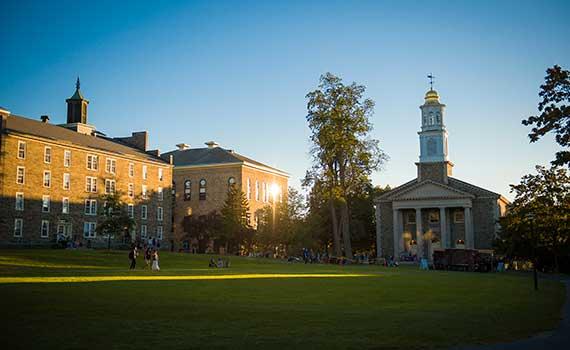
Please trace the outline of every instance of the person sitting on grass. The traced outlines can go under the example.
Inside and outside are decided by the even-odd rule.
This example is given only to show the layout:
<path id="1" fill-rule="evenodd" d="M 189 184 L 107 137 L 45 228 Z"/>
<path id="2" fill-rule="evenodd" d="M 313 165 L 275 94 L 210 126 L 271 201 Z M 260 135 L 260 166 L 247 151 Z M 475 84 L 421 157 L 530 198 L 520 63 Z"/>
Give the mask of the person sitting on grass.
<path id="1" fill-rule="evenodd" d="M 216 268 L 217 266 L 215 261 L 214 258 L 211 258 L 208 266 L 211 268 Z"/>

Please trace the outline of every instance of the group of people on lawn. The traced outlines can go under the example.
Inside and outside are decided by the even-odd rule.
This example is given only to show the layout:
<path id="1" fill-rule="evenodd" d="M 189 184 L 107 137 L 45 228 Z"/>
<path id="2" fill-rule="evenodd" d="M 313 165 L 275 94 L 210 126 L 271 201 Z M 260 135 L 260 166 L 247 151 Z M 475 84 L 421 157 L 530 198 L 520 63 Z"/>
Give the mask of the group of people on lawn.
<path id="1" fill-rule="evenodd" d="M 159 262 L 158 249 L 150 246 L 147 246 L 144 250 L 145 269 L 146 268 L 152 269 L 152 271 L 160 271 Z M 136 259 L 139 254 L 138 247 L 134 246 L 129 253 L 129 258 L 131 262 L 130 269 L 133 270 L 136 268 Z"/>

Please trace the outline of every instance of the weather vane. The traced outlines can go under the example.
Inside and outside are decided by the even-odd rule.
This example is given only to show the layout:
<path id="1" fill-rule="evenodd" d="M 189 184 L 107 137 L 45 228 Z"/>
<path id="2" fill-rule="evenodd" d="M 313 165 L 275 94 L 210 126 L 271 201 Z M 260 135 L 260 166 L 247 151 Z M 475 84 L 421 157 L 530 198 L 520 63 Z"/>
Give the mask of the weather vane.
<path id="1" fill-rule="evenodd" d="M 430 81 L 430 90 L 433 90 L 433 81 L 435 77 L 432 73 L 429 73 L 427 76 Z"/>

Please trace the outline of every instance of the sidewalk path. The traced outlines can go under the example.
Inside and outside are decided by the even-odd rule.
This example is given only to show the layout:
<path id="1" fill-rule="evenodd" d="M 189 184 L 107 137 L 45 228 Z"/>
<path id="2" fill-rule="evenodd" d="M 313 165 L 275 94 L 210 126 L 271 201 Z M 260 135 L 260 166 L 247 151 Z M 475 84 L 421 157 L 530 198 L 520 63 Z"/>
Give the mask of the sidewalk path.
<path id="1" fill-rule="evenodd" d="M 557 329 L 551 332 L 543 333 L 531 338 L 520 340 L 510 343 L 505 343 L 459 348 L 463 350 L 508 350 L 515 349 L 519 350 L 552 349 L 561 349 L 568 348 L 570 341 L 570 278 L 567 277 L 559 280 L 564 283 L 566 288 L 566 300 L 564 306 L 563 305 L 562 319 Z"/>

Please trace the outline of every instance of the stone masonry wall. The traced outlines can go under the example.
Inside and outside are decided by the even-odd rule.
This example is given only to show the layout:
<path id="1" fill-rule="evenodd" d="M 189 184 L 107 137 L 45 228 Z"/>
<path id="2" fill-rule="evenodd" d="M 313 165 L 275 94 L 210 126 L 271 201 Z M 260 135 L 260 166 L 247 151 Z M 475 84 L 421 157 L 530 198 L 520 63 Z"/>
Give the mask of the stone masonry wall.
<path id="1" fill-rule="evenodd" d="M 155 162 L 136 157 L 132 157 L 76 146 L 71 144 L 18 134 L 2 134 L 1 163 L 3 167 L 0 175 L 2 179 L 0 206 L 0 245 L 49 245 L 55 238 L 59 224 L 64 221 L 72 223 L 72 236 L 77 240 L 93 246 L 106 245 L 106 241 L 101 237 L 90 239 L 83 237 L 84 222 L 99 222 L 104 219 L 99 215 L 85 215 L 85 199 L 96 199 L 98 211 L 103 207 L 103 200 L 99 197 L 105 193 L 105 179 L 114 179 L 116 183 L 116 190 L 124 193 L 123 200 L 134 205 L 134 217 L 137 225 L 136 234 L 140 239 L 141 225 L 147 225 L 147 236 L 156 236 L 156 226 L 163 226 L 163 245 L 167 246 L 170 239 L 171 227 L 171 194 L 172 170 L 171 165 L 159 161 Z M 86 192 L 86 176 L 97 177 L 97 193 Z M 99 162 L 98 170 L 87 170 L 87 154 L 97 155 Z M 21 238 L 14 237 L 14 222 L 16 218 L 23 218 L 23 233 Z M 24 211 L 15 211 L 15 200 L 16 192 L 22 192 L 24 196 Z M 23 185 L 16 183 L 17 166 L 25 166 L 25 181 Z M 18 159 L 18 140 L 26 141 L 26 159 Z M 116 174 L 106 172 L 106 158 L 116 159 Z M 42 195 L 50 195 L 50 209 L 48 213 L 42 213 Z M 46 239 L 40 236 L 42 220 L 49 220 L 49 235 Z M 49 188 L 43 186 L 43 170 L 51 170 L 51 184 Z M 44 163 L 44 146 L 51 146 L 51 163 Z M 71 150 L 71 167 L 64 167 L 64 150 Z M 69 214 L 62 213 L 62 201 L 64 197 L 69 198 L 70 206 Z M 63 173 L 69 173 L 71 186 L 69 190 L 63 188 Z M 141 219 L 141 205 L 147 205 L 148 211 L 147 219 Z M 134 198 L 127 197 L 128 183 L 134 185 Z M 142 173 L 143 164 L 148 167 L 148 178 L 143 180 Z M 163 220 L 159 222 L 157 216 L 158 207 L 163 207 Z M 135 168 L 134 177 L 129 177 L 129 163 L 133 163 Z M 143 183 L 147 187 L 148 199 L 141 197 Z M 157 191 L 160 186 L 163 190 L 163 200 L 158 200 Z M 163 168 L 163 179 L 158 180 L 158 168 Z"/>

